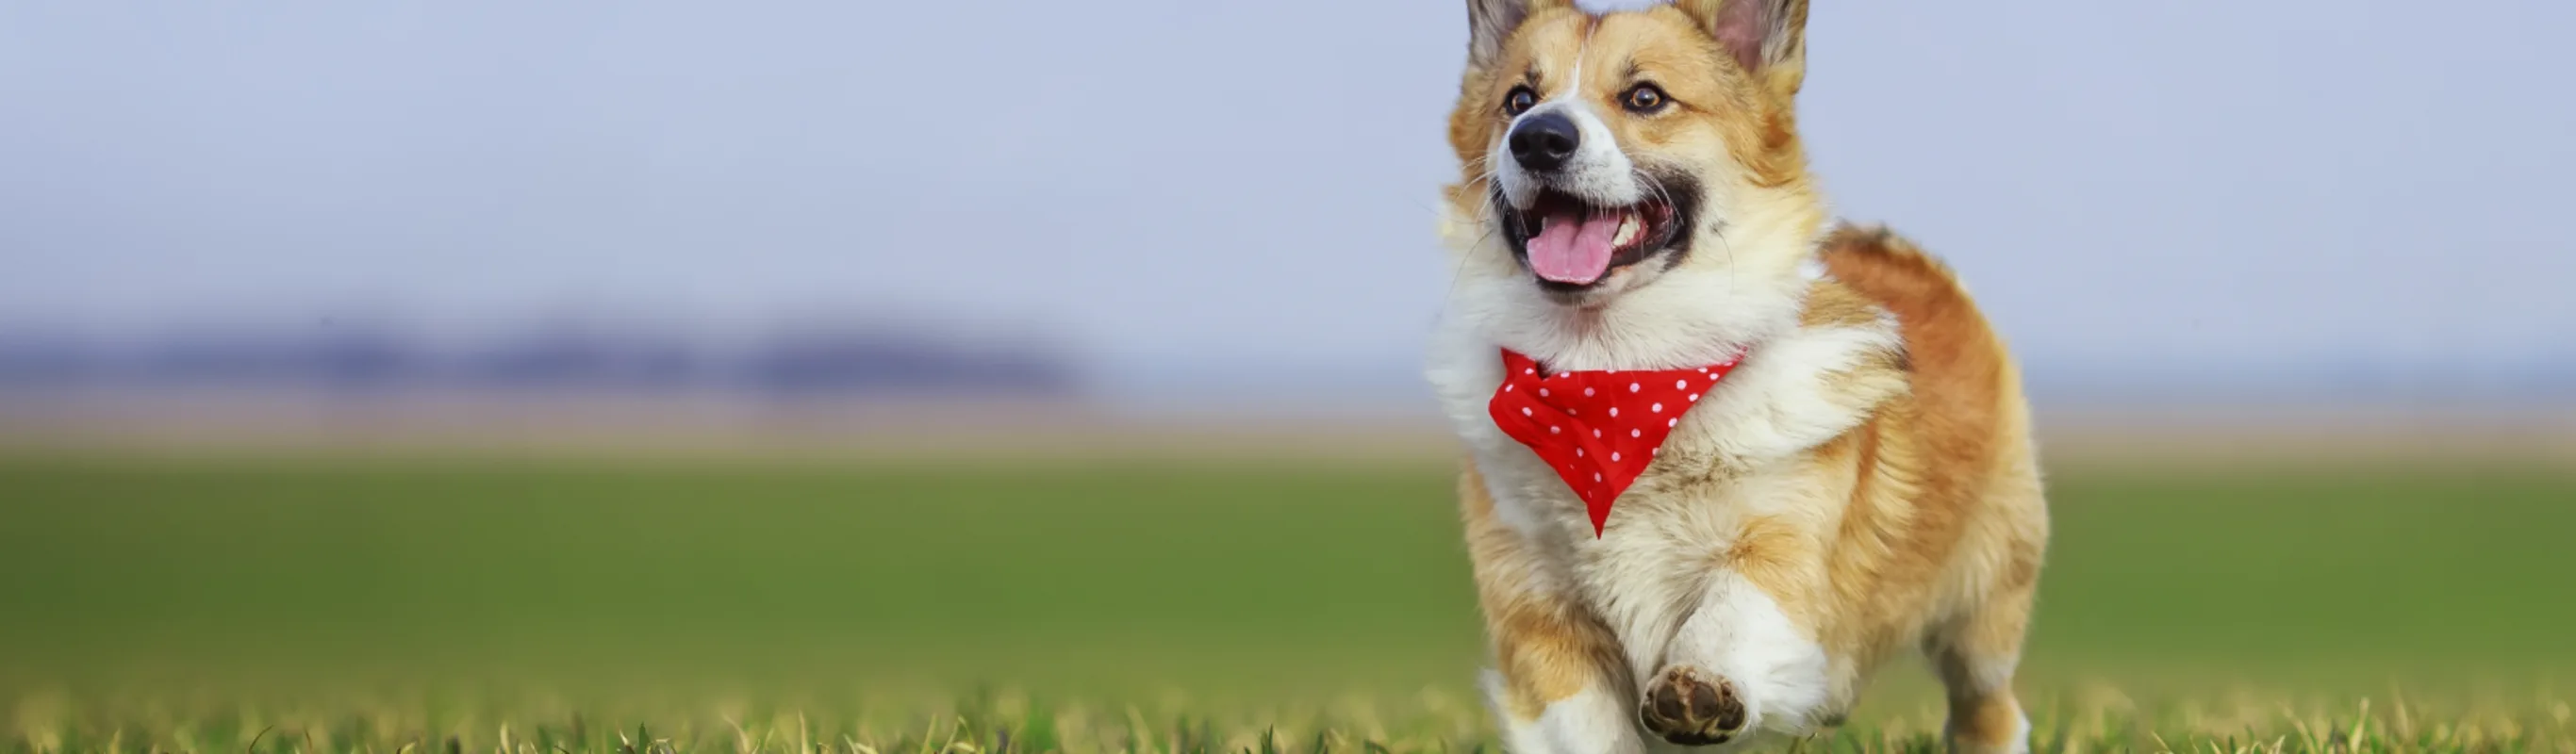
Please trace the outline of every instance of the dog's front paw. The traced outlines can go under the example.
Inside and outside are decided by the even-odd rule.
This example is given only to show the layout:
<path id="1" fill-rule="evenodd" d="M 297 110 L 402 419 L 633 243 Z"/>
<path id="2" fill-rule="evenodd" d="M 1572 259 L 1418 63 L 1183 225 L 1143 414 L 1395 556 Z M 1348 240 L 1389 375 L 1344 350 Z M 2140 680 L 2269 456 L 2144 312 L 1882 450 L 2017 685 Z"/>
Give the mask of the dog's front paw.
<path id="1" fill-rule="evenodd" d="M 1722 677 L 1689 666 L 1677 665 L 1666 668 L 1647 689 L 1639 708 L 1639 717 L 1643 726 L 1671 743 L 1687 746 L 1704 746 L 1728 742 L 1745 732 L 1750 716 L 1748 708 L 1734 684 Z"/>

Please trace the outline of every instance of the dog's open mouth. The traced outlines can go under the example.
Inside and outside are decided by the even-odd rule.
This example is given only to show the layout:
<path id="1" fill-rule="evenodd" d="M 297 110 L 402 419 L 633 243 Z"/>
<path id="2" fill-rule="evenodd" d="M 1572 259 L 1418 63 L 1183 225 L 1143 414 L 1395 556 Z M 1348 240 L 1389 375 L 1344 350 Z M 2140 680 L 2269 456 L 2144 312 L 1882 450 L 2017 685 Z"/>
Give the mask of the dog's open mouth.
<path id="1" fill-rule="evenodd" d="M 1637 264 L 1672 246 L 1687 222 L 1688 203 L 1656 198 L 1621 207 L 1600 207 L 1568 194 L 1547 190 L 1526 209 L 1511 209 L 1507 203 L 1496 202 L 1503 209 L 1505 233 L 1524 263 L 1545 287 L 1576 290 L 1598 283 L 1616 269 Z"/>

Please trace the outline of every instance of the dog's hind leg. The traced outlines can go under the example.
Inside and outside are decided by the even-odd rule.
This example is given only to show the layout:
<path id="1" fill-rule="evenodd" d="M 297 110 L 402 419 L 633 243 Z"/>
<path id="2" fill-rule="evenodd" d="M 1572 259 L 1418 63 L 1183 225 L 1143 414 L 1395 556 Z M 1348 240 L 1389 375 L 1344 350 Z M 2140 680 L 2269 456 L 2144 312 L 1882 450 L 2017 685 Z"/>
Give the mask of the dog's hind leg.
<path id="1" fill-rule="evenodd" d="M 2030 724 L 2011 687 L 2029 617 L 2035 582 L 2027 576 L 2010 578 L 1950 630 L 1932 638 L 1926 649 L 1946 688 L 1949 708 L 1945 737 L 1952 752 L 2019 754 L 2029 751 Z"/>

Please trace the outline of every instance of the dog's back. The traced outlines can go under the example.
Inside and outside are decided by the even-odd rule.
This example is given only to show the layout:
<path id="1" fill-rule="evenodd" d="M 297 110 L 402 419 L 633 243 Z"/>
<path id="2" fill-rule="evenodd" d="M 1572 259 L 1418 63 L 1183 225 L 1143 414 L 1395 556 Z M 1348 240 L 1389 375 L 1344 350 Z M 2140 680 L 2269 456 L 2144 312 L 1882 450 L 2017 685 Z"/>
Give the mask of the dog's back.
<path id="1" fill-rule="evenodd" d="M 1905 344 L 1913 399 L 1920 424 L 1917 437 L 1940 454 L 1940 469 L 1997 471 L 1997 465 L 2029 460 L 2027 423 L 2016 372 L 2001 341 L 1948 266 L 1884 227 L 1839 227 L 1820 248 L 1820 257 L 1832 278 L 1894 314 Z M 1954 483 L 1983 485 L 1983 475 L 1963 474 Z M 1981 490 L 1963 489 L 1972 498 Z"/>

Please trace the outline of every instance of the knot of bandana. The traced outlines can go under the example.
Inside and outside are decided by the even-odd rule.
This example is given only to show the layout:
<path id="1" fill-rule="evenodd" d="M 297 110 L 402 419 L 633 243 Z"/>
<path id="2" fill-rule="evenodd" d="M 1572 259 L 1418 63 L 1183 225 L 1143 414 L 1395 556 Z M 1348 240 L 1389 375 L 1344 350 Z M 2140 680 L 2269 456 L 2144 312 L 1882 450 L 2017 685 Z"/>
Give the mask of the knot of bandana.
<path id="1" fill-rule="evenodd" d="M 1585 503 L 1597 537 L 1601 535 L 1613 503 L 1645 470 L 1684 413 L 1740 362 L 1741 356 L 1709 367 L 1643 371 L 1611 370 L 1549 373 L 1532 359 L 1506 349 L 1501 352 L 1506 376 L 1489 403 L 1489 414 L 1507 435 L 1532 449 Z"/>

